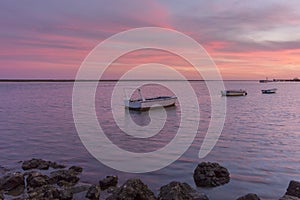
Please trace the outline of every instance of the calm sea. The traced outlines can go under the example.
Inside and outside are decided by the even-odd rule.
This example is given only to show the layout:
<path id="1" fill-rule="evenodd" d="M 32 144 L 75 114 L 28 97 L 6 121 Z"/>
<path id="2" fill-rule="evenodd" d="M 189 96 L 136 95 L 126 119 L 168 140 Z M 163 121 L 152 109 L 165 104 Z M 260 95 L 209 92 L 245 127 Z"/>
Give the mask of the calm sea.
<path id="1" fill-rule="evenodd" d="M 217 162 L 229 169 L 231 176 L 231 180 L 229 184 L 212 189 L 196 188 L 205 193 L 212 199 L 233 199 L 251 192 L 257 194 L 264 199 L 277 199 L 284 194 L 290 180 L 300 180 L 300 87 L 299 83 L 274 83 L 260 84 L 255 81 L 225 81 L 226 89 L 247 89 L 248 95 L 244 97 L 227 98 L 227 111 L 225 124 L 220 138 L 213 150 L 203 159 L 198 159 L 198 153 L 207 129 L 211 117 L 210 98 L 204 82 L 191 82 L 198 99 L 200 107 L 200 124 L 196 138 L 190 147 L 181 158 L 167 167 L 154 172 L 139 174 L 120 172 L 103 165 L 88 152 L 82 143 L 75 128 L 72 111 L 72 97 L 73 83 L 0 83 L 0 174 L 3 167 L 13 170 L 20 170 L 20 161 L 35 157 L 55 161 L 69 165 L 78 165 L 83 167 L 84 171 L 81 178 L 83 182 L 95 183 L 106 175 L 119 175 L 120 183 L 131 177 L 140 177 L 156 194 L 161 186 L 175 180 L 188 183 L 192 186 L 196 187 L 193 181 L 193 172 L 198 163 L 204 161 Z M 166 109 L 167 119 L 165 126 L 158 135 L 147 140 L 137 139 L 124 134 L 114 121 L 111 112 L 111 94 L 116 82 L 101 82 L 98 86 L 95 102 L 98 120 L 108 138 L 120 147 L 126 150 L 136 152 L 148 152 L 164 146 L 173 138 L 180 123 L 180 106 Z M 139 126 L 146 126 L 150 121 L 149 112 L 128 112 L 122 106 L 117 114 L 126 118 L 131 117 Z M 143 91 L 146 95 L 152 96 L 157 93 L 166 94 L 172 93 L 166 89 L 156 85 L 147 85 Z M 261 94 L 260 90 L 274 87 L 278 88 L 277 94 Z M 80 89 L 84 90 L 90 88 L 90 83 L 85 83 Z M 157 162 L 164 161 L 165 157 L 158 157 Z M 187 127 L 187 135 L 190 127 Z"/>

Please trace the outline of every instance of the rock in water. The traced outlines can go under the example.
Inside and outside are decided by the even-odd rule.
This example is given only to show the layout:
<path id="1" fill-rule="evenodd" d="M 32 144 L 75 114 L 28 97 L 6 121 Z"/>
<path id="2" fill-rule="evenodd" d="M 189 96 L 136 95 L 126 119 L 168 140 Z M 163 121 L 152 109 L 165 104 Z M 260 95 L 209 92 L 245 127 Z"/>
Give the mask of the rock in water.
<path id="1" fill-rule="evenodd" d="M 30 172 L 26 180 L 27 186 L 27 188 L 34 188 L 41 187 L 41 186 L 49 184 L 49 177 L 46 175 L 44 175 L 39 172 Z"/>
<path id="2" fill-rule="evenodd" d="M 83 170 L 83 168 L 79 166 L 73 166 L 69 168 L 69 171 L 74 174 L 76 175 L 81 173 Z"/>
<path id="3" fill-rule="evenodd" d="M 92 185 L 88 190 L 85 197 L 92 200 L 98 200 L 100 197 L 100 188 L 98 186 L 94 185 Z"/>
<path id="4" fill-rule="evenodd" d="M 116 176 L 105 176 L 107 177 L 99 181 L 99 183 L 101 190 L 105 190 L 109 188 L 109 187 L 113 187 L 117 186 L 118 182 L 118 177 Z"/>
<path id="5" fill-rule="evenodd" d="M 60 193 L 60 200 L 72 200 L 73 199 L 73 195 L 71 191 L 67 190 L 61 190 Z"/>
<path id="6" fill-rule="evenodd" d="M 28 192 L 29 199 L 43 199 L 47 200 L 54 199 L 60 199 L 60 191 L 55 187 L 51 185 L 44 185 L 42 186 L 37 188 L 33 190 L 29 191 Z"/>
<path id="7" fill-rule="evenodd" d="M 116 189 L 112 195 L 107 198 L 107 200 L 152 200 L 156 200 L 156 198 L 153 192 L 149 189 L 147 185 L 146 185 L 139 179 L 130 179 L 126 181 L 120 188 Z"/>
<path id="8" fill-rule="evenodd" d="M 182 183 L 173 181 L 173 182 L 161 187 L 158 199 L 161 200 L 208 200 L 208 198 L 205 194 L 199 193 L 186 183 Z"/>
<path id="9" fill-rule="evenodd" d="M 260 199 L 256 194 L 250 193 L 246 195 L 238 198 L 237 200 L 260 200 Z"/>
<path id="10" fill-rule="evenodd" d="M 24 179 L 24 175 L 22 173 L 18 172 L 15 173 L 7 175 L 0 179 L 0 191 L 2 190 L 6 191 L 10 191 L 16 188 L 20 187 L 24 187 L 25 184 Z"/>
<path id="11" fill-rule="evenodd" d="M 285 195 L 278 200 L 300 200 L 300 198 L 288 195 Z"/>
<path id="12" fill-rule="evenodd" d="M 287 189 L 286 195 L 292 196 L 300 198 L 300 182 L 292 180 L 292 182 L 291 180 Z"/>
<path id="13" fill-rule="evenodd" d="M 222 185 L 228 183 L 230 180 L 230 175 L 228 171 L 225 167 L 220 166 L 218 163 L 202 162 L 196 168 L 193 175 L 195 183 L 198 187 L 214 187 Z"/>
<path id="14" fill-rule="evenodd" d="M 55 169 L 59 168 L 63 168 L 65 167 L 64 165 L 60 165 L 54 162 L 48 161 L 45 160 L 32 158 L 31 160 L 24 161 L 22 164 L 22 169 L 24 170 L 37 169 L 44 170 L 48 170 L 50 166 L 51 167 Z"/>
<path id="15" fill-rule="evenodd" d="M 60 186 L 72 186 L 76 184 L 79 180 L 79 178 L 75 175 L 74 175 L 72 171 L 68 170 L 59 170 L 50 173 L 50 183 L 52 184 L 56 184 Z"/>

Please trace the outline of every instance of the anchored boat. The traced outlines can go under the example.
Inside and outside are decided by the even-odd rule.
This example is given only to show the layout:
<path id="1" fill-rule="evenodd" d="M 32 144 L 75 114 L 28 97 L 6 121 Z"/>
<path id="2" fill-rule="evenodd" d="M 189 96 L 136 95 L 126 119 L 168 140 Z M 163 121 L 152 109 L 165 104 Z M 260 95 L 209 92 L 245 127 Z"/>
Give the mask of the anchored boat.
<path id="1" fill-rule="evenodd" d="M 248 93 L 244 90 L 224 90 L 226 91 L 221 91 L 222 96 L 246 96 L 247 94 Z"/>
<path id="2" fill-rule="evenodd" d="M 176 96 L 161 96 L 150 98 L 144 98 L 142 94 L 140 89 L 138 89 L 138 92 L 140 96 L 140 99 L 133 100 L 131 99 L 126 99 L 124 102 L 126 108 L 136 110 L 147 110 L 151 108 L 152 107 L 164 107 L 175 106 L 175 105 L 177 98 Z"/>
<path id="3" fill-rule="evenodd" d="M 271 94 L 276 93 L 277 89 L 278 88 L 274 88 L 270 89 L 262 90 L 260 91 L 264 94 Z"/>

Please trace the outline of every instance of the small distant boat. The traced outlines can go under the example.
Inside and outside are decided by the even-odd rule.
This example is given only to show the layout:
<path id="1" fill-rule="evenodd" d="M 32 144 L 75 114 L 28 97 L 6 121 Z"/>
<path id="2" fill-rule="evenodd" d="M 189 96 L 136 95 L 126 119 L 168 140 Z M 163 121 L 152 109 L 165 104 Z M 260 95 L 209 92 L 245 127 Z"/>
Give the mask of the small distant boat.
<path id="1" fill-rule="evenodd" d="M 247 94 L 247 92 L 246 91 L 241 89 L 242 90 L 229 90 L 221 91 L 222 96 L 246 96 Z"/>
<path id="2" fill-rule="evenodd" d="M 278 88 L 275 88 L 271 89 L 262 90 L 260 91 L 264 94 L 271 94 L 276 93 L 277 89 Z"/>
<path id="3" fill-rule="evenodd" d="M 131 99 L 126 99 L 124 102 L 126 108 L 134 110 L 147 110 L 151 108 L 152 107 L 164 107 L 175 106 L 175 105 L 177 98 L 176 96 L 161 96 L 150 98 L 144 98 L 142 94 L 140 89 L 138 89 L 138 92 L 140 96 L 140 99 L 133 100 Z"/>

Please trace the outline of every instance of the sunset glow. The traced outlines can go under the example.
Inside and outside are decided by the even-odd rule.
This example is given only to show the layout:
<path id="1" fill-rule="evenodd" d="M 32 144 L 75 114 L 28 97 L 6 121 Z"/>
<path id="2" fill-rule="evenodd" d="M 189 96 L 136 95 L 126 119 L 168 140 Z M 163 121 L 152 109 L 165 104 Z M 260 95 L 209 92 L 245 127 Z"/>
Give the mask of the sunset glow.
<path id="1" fill-rule="evenodd" d="M 20 2 L 4 0 L 0 2 L 1 29 L 0 34 L 0 67 L 1 71 L 0 79 L 74 79 L 82 62 L 91 50 L 98 44 L 107 38 L 122 31 L 142 27 L 161 27 L 179 31 L 191 37 L 204 47 L 217 65 L 224 79 L 258 80 L 266 78 L 284 78 L 288 79 L 300 76 L 300 2 L 295 0 L 285 2 L 278 0 L 259 1 L 257 0 L 249 2 L 232 0 L 226 1 L 164 1 L 149 0 L 143 1 L 94 1 L 90 2 L 78 1 L 53 1 L 49 2 L 33 1 L 24 1 Z M 110 79 L 116 79 L 131 65 L 156 62 L 169 65 L 189 76 L 190 66 L 183 60 L 165 52 L 155 51 L 145 51 L 124 56 L 117 60 L 107 72 L 105 78 Z"/>

